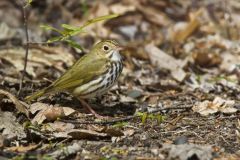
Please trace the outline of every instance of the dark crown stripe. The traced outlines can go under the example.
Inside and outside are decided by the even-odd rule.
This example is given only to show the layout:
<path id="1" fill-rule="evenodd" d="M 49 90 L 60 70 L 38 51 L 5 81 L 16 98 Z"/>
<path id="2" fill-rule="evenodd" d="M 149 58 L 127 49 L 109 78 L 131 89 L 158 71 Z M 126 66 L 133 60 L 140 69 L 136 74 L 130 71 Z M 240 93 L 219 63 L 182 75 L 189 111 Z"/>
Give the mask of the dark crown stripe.
<path id="1" fill-rule="evenodd" d="M 118 46 L 119 44 L 117 41 L 113 40 L 106 40 L 104 41 L 115 45 Z"/>

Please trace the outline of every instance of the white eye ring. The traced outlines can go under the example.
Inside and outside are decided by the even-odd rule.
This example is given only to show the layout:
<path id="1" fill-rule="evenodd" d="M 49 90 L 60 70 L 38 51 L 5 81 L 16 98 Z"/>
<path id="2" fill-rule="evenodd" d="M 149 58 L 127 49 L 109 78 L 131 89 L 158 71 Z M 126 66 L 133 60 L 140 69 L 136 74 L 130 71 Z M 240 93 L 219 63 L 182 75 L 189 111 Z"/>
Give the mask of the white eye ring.
<path id="1" fill-rule="evenodd" d="M 109 47 L 105 45 L 104 44 L 103 49 L 104 51 L 108 51 L 109 49 Z"/>

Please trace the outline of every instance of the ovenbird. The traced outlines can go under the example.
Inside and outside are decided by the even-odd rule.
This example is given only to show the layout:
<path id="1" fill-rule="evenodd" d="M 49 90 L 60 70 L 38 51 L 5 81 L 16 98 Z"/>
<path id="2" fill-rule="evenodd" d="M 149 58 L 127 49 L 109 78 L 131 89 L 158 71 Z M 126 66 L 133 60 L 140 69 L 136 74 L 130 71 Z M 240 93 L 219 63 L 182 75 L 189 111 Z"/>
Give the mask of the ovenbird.
<path id="1" fill-rule="evenodd" d="M 117 42 L 110 40 L 105 40 L 98 43 L 91 49 L 89 53 L 86 54 L 74 63 L 74 65 L 69 69 L 60 77 L 49 86 L 41 90 L 36 92 L 32 95 L 25 98 L 26 101 L 30 101 L 35 99 L 43 95 L 57 92 L 66 91 L 70 93 L 79 99 L 82 105 L 97 117 L 101 117 L 86 103 L 84 99 L 95 97 L 103 94 L 110 89 L 119 76 L 123 68 L 122 59 L 119 53 L 122 49 Z"/>

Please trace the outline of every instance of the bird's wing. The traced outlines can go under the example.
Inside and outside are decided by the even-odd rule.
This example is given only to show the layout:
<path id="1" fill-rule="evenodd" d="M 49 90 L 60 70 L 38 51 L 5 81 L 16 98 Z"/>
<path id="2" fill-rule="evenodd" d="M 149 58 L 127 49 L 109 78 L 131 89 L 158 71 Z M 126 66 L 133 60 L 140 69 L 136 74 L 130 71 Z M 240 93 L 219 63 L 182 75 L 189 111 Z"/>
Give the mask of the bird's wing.
<path id="1" fill-rule="evenodd" d="M 107 63 L 108 65 L 109 60 L 105 58 L 99 57 L 93 54 L 87 54 L 76 62 L 76 63 L 51 85 L 48 91 L 49 92 L 57 92 L 65 90 L 70 90 L 77 86 L 83 85 L 84 84 L 94 79 L 103 73 L 106 72 L 107 68 Z"/>

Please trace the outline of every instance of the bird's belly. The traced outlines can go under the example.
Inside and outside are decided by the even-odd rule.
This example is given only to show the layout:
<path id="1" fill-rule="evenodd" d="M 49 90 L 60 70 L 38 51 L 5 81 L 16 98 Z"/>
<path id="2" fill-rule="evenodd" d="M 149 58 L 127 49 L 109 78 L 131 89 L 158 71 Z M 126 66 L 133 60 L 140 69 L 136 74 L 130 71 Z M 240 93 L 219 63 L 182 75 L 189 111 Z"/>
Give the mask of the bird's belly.
<path id="1" fill-rule="evenodd" d="M 105 93 L 113 86 L 120 74 L 122 70 L 122 64 L 116 63 L 109 69 L 109 71 L 105 74 L 100 76 L 96 79 L 89 82 L 74 89 L 72 94 L 80 98 L 90 98 L 99 96 Z"/>
<path id="2" fill-rule="evenodd" d="M 79 97 L 84 99 L 87 98 L 85 99 L 90 98 L 97 97 L 102 95 L 106 93 L 113 85 L 107 87 L 101 88 L 93 92 L 85 94 L 80 94 Z"/>

